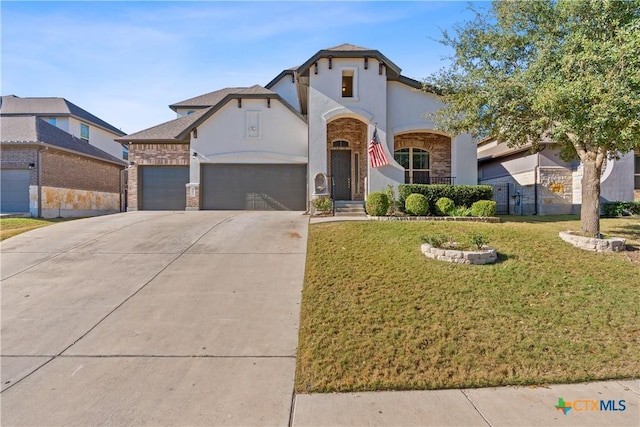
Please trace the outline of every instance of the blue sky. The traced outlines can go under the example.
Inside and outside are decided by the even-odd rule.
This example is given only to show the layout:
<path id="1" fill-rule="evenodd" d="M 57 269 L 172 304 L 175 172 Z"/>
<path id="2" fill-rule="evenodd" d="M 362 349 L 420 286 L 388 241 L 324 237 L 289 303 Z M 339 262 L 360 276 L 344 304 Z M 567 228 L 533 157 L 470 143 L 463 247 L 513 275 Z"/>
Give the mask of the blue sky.
<path id="1" fill-rule="evenodd" d="M 161 1 L 75 2 L 25 2 L 1 1 L 1 95 L 63 97 L 128 133 L 132 133 L 174 118 L 169 104 L 229 86 L 265 85 L 284 69 L 301 64 L 319 50 L 347 43 L 378 50 L 399 66 L 405 76 L 420 80 L 447 64 L 445 57 L 452 53 L 435 41 L 444 29 L 471 17 L 465 2 L 414 1 L 410 2 L 375 2 L 353 1 L 326 2 L 208 1 L 182 2 Z"/>

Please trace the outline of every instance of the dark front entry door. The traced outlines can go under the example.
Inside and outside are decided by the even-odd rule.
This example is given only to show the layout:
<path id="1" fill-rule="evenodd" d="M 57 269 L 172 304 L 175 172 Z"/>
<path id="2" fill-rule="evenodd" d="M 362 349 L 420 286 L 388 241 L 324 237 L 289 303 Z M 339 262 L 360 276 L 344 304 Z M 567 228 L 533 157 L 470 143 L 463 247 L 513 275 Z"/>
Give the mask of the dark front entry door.
<path id="1" fill-rule="evenodd" d="M 333 182 L 334 200 L 351 200 L 351 150 L 333 150 L 331 153 L 331 163 Z"/>

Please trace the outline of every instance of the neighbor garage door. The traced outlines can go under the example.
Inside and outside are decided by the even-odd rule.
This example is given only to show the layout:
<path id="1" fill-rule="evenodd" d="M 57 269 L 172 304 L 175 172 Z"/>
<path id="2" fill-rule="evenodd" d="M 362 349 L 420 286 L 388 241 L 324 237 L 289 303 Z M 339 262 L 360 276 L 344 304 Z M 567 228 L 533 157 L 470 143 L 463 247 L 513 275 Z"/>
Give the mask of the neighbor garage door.
<path id="1" fill-rule="evenodd" d="M 1 205 L 0 212 L 29 212 L 29 182 L 30 174 L 29 170 L 22 170 L 2 169 L 0 177 L 1 181 L 0 196 Z"/>
<path id="2" fill-rule="evenodd" d="M 140 167 L 138 179 L 141 190 L 140 201 L 142 210 L 185 210 L 186 206 L 186 185 L 189 181 L 189 167 L 185 166 L 144 166 Z"/>
<path id="3" fill-rule="evenodd" d="M 306 210 L 306 180 L 307 170 L 306 165 L 242 164 L 222 164 L 212 165 L 202 165 L 201 178 L 201 208 L 211 210 Z"/>

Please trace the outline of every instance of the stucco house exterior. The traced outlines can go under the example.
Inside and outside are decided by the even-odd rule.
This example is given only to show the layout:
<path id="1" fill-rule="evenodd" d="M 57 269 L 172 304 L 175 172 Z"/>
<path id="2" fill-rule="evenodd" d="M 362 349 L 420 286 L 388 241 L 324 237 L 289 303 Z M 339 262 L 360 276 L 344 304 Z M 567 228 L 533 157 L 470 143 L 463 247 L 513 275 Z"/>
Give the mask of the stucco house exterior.
<path id="1" fill-rule="evenodd" d="M 102 129 L 106 123 L 60 98 L 53 99 L 67 104 L 74 114 L 56 116 L 52 109 L 43 111 L 39 102 L 22 104 L 22 113 L 17 112 L 15 100 L 19 97 L 3 97 L 0 118 L 0 163 L 1 169 L 0 212 L 5 213 L 27 213 L 34 217 L 67 217 L 90 216 L 119 212 L 124 209 L 124 196 L 126 163 L 122 158 L 122 148 L 114 149 L 114 137 L 124 133 L 114 128 L 108 131 Z M 82 139 L 69 131 L 80 132 L 80 123 L 91 123 L 88 136 L 83 129 Z M 95 145 L 107 146 L 115 156 L 103 150 Z M 99 130 L 94 123 L 101 123 Z M 84 116 L 81 121 L 78 115 Z"/>
<path id="2" fill-rule="evenodd" d="M 363 201 L 369 193 L 407 182 L 477 184 L 476 148 L 469 135 L 446 135 L 433 129 L 433 123 L 422 116 L 443 107 L 437 94 L 423 91 L 421 83 L 401 75 L 401 69 L 379 51 L 346 44 L 319 51 L 298 67 L 286 69 L 264 86 L 226 88 L 169 105 L 177 114 L 176 119 L 116 140 L 129 147 L 129 190 L 128 209 L 174 209 L 178 210 L 221 209 L 269 209 L 308 210 L 313 197 L 328 194 L 336 200 Z M 375 130 L 388 160 L 388 165 L 373 168 L 368 161 L 368 148 Z"/>
<path id="3" fill-rule="evenodd" d="M 511 149 L 506 143 L 490 139 L 479 142 L 477 149 L 478 161 L 478 180 L 480 184 L 494 185 L 494 195 L 499 203 L 503 204 L 503 213 L 531 215 L 579 214 L 582 200 L 581 190 L 582 166 L 581 161 L 565 162 L 560 158 L 559 150 L 550 143 L 542 143 L 538 151 L 533 153 L 529 145 Z M 605 161 L 601 178 L 601 202 L 626 201 L 640 200 L 640 153 L 631 152 L 620 154 L 619 160 Z"/>

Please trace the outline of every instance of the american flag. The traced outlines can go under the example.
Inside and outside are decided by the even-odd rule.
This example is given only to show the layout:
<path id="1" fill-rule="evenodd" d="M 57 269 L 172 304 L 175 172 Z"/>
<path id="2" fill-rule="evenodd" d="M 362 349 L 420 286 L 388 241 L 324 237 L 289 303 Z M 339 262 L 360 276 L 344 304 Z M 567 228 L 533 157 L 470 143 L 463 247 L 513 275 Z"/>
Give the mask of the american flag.
<path id="1" fill-rule="evenodd" d="M 375 168 L 389 164 L 386 157 L 377 133 L 377 127 L 374 131 L 374 133 L 368 149 L 370 163 L 371 167 Z"/>

